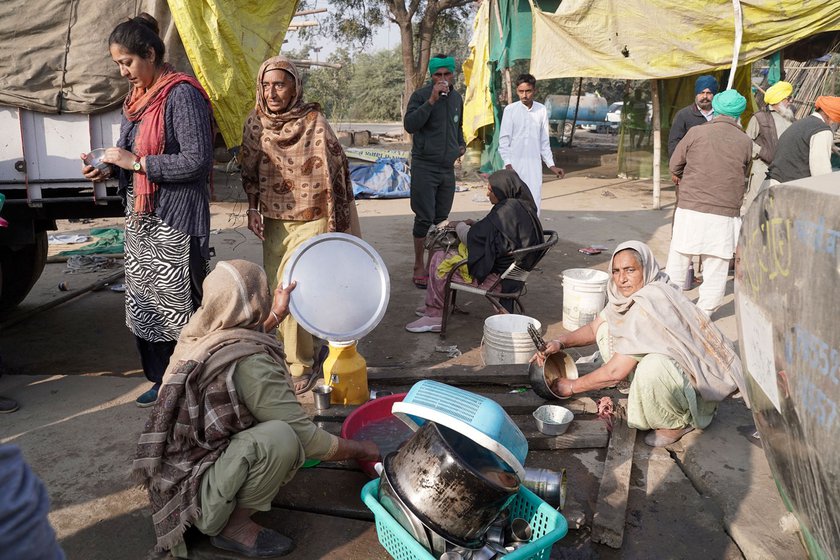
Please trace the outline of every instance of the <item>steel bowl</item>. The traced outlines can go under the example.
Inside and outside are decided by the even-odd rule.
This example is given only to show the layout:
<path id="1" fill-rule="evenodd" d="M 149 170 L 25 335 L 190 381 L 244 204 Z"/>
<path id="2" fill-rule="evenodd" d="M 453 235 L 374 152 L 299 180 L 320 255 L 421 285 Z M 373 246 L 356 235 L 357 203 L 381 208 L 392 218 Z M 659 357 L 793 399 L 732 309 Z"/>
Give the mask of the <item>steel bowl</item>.
<path id="1" fill-rule="evenodd" d="M 529 380 L 533 389 L 537 395 L 547 400 L 560 400 L 569 398 L 571 397 L 562 397 L 554 393 L 550 387 L 557 378 L 578 379 L 578 371 L 575 362 L 569 355 L 561 351 L 551 355 L 547 358 L 544 366 L 539 366 L 536 361 L 531 363 L 529 367 Z"/>
<path id="2" fill-rule="evenodd" d="M 85 155 L 84 162 L 87 164 L 103 172 L 110 168 L 110 164 L 102 161 L 106 152 L 105 147 L 92 150 Z"/>
<path id="3" fill-rule="evenodd" d="M 556 436 L 565 433 L 573 419 L 574 415 L 569 409 L 558 405 L 542 405 L 533 412 L 533 416 L 536 422 L 538 430 L 542 433 L 546 435 Z"/>

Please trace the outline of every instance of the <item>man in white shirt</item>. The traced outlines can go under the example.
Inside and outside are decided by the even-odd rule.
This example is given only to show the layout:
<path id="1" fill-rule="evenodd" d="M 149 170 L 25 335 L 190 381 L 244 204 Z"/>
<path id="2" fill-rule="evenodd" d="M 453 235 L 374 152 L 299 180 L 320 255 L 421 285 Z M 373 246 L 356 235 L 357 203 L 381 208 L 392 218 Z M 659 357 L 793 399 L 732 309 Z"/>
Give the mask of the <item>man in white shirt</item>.
<path id="1" fill-rule="evenodd" d="M 548 116 L 544 104 L 534 101 L 536 78 L 530 74 L 521 74 L 517 79 L 516 91 L 520 100 L 505 107 L 501 124 L 498 151 L 506 168 L 514 170 L 526 184 L 531 192 L 539 212 L 541 204 L 542 162 L 559 178 L 564 178 L 564 170 L 555 166 L 549 140 Z"/>

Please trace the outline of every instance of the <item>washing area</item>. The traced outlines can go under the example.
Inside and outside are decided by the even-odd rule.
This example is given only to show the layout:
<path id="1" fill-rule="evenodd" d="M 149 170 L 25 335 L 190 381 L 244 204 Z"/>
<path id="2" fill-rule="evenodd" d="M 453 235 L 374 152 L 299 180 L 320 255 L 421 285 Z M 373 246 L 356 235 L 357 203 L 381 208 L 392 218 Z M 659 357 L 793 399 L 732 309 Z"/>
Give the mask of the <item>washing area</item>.
<path id="1" fill-rule="evenodd" d="M 360 497 L 373 514 L 380 544 L 395 558 L 473 560 L 543 558 L 569 528 L 560 510 L 565 499 L 565 472 L 524 468 L 529 440 L 500 405 L 490 398 L 430 379 L 417 382 L 406 392 L 370 400 L 366 362 L 357 345 L 383 318 L 390 294 L 390 278 L 379 254 L 368 243 L 349 235 L 335 233 L 316 236 L 297 249 L 284 270 L 283 284 L 298 283 L 290 298 L 289 310 L 305 330 L 327 341 L 329 352 L 323 364 L 324 378 L 312 393 L 318 414 L 331 414 L 334 406 L 351 410 L 342 424 L 342 438 L 375 440 L 381 451 L 381 462 L 358 465 L 372 480 L 363 486 Z M 482 344 L 487 365 L 512 364 L 524 370 L 536 347 L 532 334 L 542 329 L 538 320 L 522 315 L 495 315 L 486 320 Z M 554 417 L 534 420 L 542 433 L 555 434 Z M 330 262 L 336 270 L 354 271 L 348 275 L 323 274 L 323 262 Z M 563 422 L 563 431 L 569 426 L 570 417 Z"/>
<path id="2" fill-rule="evenodd" d="M 563 504 L 551 505 L 529 488 L 528 477 L 524 464 L 528 451 L 527 439 L 499 404 L 488 398 L 438 382 L 427 380 L 416 383 L 407 394 L 394 401 L 390 412 L 412 430 L 398 450 L 388 453 L 376 467 L 379 477 L 366 484 L 361 493 L 364 502 L 374 514 L 380 544 L 395 558 L 429 560 L 471 560 L 545 558 L 553 544 L 569 531 L 566 521 L 556 508 Z M 553 473 L 531 469 L 530 488 L 559 501 L 565 493 L 564 481 L 552 479 Z"/>
<path id="3" fill-rule="evenodd" d="M 391 558 L 433 560 L 548 559 L 555 544 L 561 542 L 571 525 L 580 527 L 582 516 L 580 504 L 569 498 L 571 481 L 588 473 L 568 472 L 563 462 L 546 461 L 547 454 L 563 450 L 591 449 L 603 454 L 612 441 L 605 422 L 596 417 L 597 405 L 588 398 L 561 399 L 551 388 L 557 378 L 573 379 L 593 369 L 597 364 L 576 364 L 577 356 L 559 351 L 540 366 L 529 360 L 543 344 L 544 325 L 536 317 L 524 314 L 499 314 L 486 317 L 480 330 L 479 365 L 469 368 L 447 367 L 439 372 L 414 367 L 369 368 L 361 351 L 365 336 L 382 321 L 390 293 L 390 278 L 377 252 L 362 240 L 341 234 L 327 234 L 311 239 L 291 258 L 283 283 L 298 281 L 289 309 L 307 330 L 328 341 L 329 353 L 324 363 L 324 376 L 314 393 L 314 421 L 320 426 L 347 439 L 373 440 L 381 450 L 380 460 L 355 464 L 323 463 L 300 470 L 299 485 L 323 489 L 349 477 L 357 489 L 355 502 L 328 491 L 322 501 L 306 492 L 304 502 L 281 491 L 274 505 L 373 521 L 378 542 Z M 606 273 L 588 269 L 563 270 L 564 301 L 575 303 L 563 315 L 563 327 L 571 331 L 595 317 L 605 305 Z M 353 275 L 326 274 L 314 262 L 330 262 L 335 270 L 353 270 Z M 499 393 L 499 386 L 513 386 L 514 390 Z"/>

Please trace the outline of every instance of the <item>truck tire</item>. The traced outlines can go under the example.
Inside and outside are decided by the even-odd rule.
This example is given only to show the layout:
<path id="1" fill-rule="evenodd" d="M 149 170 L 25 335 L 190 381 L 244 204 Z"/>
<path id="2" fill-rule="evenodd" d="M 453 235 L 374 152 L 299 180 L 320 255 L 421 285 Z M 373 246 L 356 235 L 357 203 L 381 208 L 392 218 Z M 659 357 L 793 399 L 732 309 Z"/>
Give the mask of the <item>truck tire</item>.
<path id="1" fill-rule="evenodd" d="M 48 240 L 47 231 L 36 233 L 35 243 L 25 245 L 18 247 L 0 247 L 0 311 L 6 310 L 22 302 L 42 273 L 46 262 L 48 246 Z"/>

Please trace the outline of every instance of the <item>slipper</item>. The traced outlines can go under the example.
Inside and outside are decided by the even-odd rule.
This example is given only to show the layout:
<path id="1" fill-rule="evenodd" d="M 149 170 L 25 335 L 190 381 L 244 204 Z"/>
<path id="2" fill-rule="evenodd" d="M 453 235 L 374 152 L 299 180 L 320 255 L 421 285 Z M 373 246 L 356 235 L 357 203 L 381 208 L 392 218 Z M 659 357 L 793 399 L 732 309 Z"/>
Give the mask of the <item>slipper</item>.
<path id="1" fill-rule="evenodd" d="M 423 276 L 413 276 L 413 282 L 416 288 L 425 290 L 427 288 L 429 276 L 425 275 Z"/>
<path id="2" fill-rule="evenodd" d="M 694 430 L 694 427 L 688 426 L 676 432 L 678 433 L 674 436 L 667 436 L 659 434 L 657 430 L 653 430 L 645 436 L 645 443 L 652 447 L 662 447 L 673 444 L 682 438 L 686 434 Z"/>
<path id="3" fill-rule="evenodd" d="M 258 533 L 254 547 L 247 547 L 240 543 L 221 535 L 211 536 L 210 541 L 211 545 L 217 548 L 228 551 L 235 552 L 249 558 L 274 558 L 282 556 L 292 551 L 295 546 L 293 541 L 289 538 L 271 529 L 264 528 Z"/>
<path id="4" fill-rule="evenodd" d="M 320 378 L 313 373 L 306 373 L 296 377 L 292 377 L 293 386 L 299 382 L 304 384 L 293 390 L 296 395 L 301 395 L 313 389 L 319 379 Z"/>

